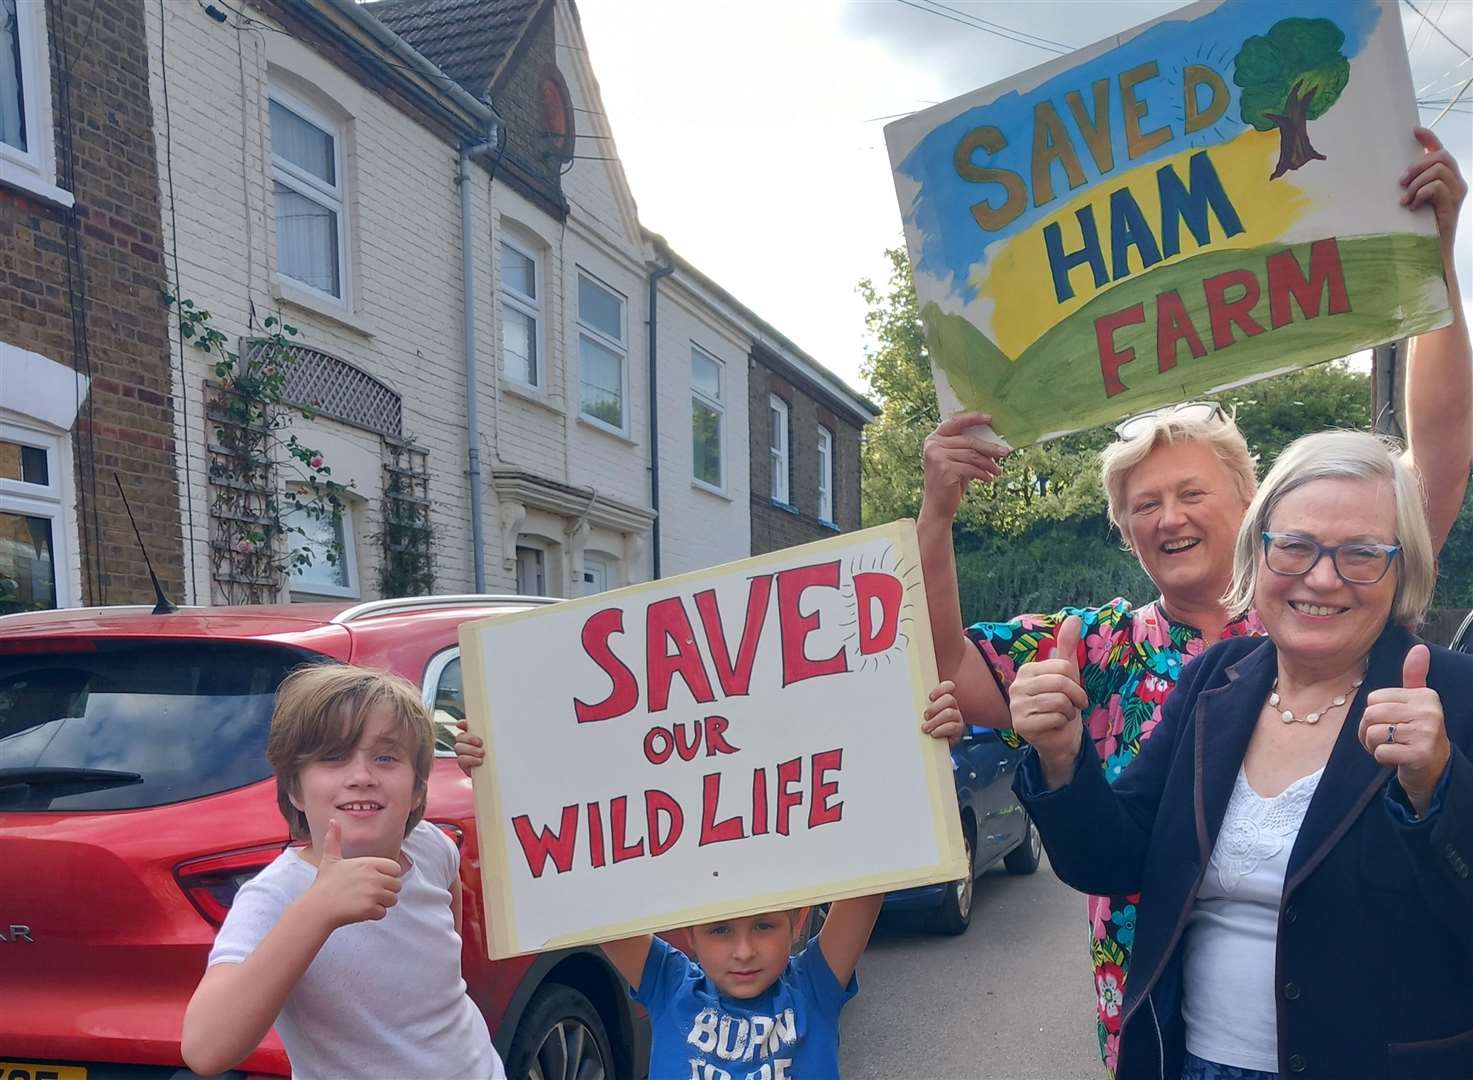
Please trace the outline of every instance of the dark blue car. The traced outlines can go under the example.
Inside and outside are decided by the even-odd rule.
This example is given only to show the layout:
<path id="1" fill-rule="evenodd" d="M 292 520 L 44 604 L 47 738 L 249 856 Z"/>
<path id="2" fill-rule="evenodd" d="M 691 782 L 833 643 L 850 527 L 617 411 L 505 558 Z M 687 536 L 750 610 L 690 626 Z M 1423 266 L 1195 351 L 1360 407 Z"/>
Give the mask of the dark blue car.
<path id="1" fill-rule="evenodd" d="M 1011 781 L 1024 751 L 1009 748 L 991 728 L 972 727 L 951 753 L 963 835 L 970 859 L 971 874 L 964 880 L 888 893 L 883 911 L 927 911 L 927 924 L 936 931 L 953 935 L 963 933 L 971 922 L 974 879 L 1000 860 L 1009 874 L 1032 874 L 1040 864 L 1041 842 L 1037 830 L 1013 795 Z"/>

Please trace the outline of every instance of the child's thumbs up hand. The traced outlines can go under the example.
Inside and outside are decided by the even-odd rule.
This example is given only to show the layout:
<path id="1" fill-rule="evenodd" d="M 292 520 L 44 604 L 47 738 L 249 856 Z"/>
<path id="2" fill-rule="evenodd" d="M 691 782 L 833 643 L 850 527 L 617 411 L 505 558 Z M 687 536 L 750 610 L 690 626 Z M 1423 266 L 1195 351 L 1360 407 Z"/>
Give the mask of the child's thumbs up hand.
<path id="1" fill-rule="evenodd" d="M 1403 663 L 1402 686 L 1371 691 L 1359 727 L 1359 737 L 1362 744 L 1380 765 L 1396 768 L 1398 782 L 1418 815 L 1425 814 L 1450 759 L 1451 749 L 1446 733 L 1443 709 L 1437 691 L 1426 686 L 1430 663 L 1430 651 L 1426 645 L 1418 644 L 1408 651 Z"/>
<path id="2" fill-rule="evenodd" d="M 1060 626 L 1055 636 L 1054 649 L 1049 657 L 1022 665 L 1009 689 L 1010 711 L 1014 730 L 1034 747 L 1039 755 L 1045 780 L 1050 788 L 1062 787 L 1071 777 L 1082 739 L 1081 713 L 1088 705 L 1088 698 L 1081 681 L 1078 652 L 1083 626 L 1078 616 L 1069 616 Z"/>
<path id="3" fill-rule="evenodd" d="M 341 827 L 336 819 L 331 819 L 327 828 L 319 855 L 316 880 L 308 893 L 321 916 L 332 929 L 358 922 L 383 919 L 389 907 L 394 906 L 401 887 L 399 862 L 381 857 L 343 858 L 341 842 Z"/>

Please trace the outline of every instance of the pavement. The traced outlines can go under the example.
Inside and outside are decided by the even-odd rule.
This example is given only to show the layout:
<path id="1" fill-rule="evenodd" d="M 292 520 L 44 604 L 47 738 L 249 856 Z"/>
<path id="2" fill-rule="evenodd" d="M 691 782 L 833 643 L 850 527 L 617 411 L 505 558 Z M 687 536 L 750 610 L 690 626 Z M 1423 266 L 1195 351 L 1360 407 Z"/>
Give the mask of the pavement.
<path id="1" fill-rule="evenodd" d="M 1055 878 L 1045 858 L 1032 876 L 1013 877 L 997 866 L 977 880 L 972 925 L 960 938 L 929 934 L 913 919 L 883 918 L 860 965 L 861 993 L 844 1009 L 841 1033 L 841 1067 L 844 1080 L 1105 1080 L 1098 1053 L 1094 1020 L 1095 997 L 1089 962 L 1085 899 Z"/>

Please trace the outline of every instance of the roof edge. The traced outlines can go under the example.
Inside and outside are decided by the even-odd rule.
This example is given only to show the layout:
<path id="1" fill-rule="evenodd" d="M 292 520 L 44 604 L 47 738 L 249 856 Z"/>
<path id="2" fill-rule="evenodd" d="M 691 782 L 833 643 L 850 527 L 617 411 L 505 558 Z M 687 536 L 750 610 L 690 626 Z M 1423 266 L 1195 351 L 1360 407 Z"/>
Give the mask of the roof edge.
<path id="1" fill-rule="evenodd" d="M 457 82 L 404 39 L 368 12 L 355 0 L 316 0 L 344 17 L 373 38 L 382 46 L 405 62 L 411 69 L 434 82 L 437 91 L 491 130 L 505 123 L 492 106 L 472 95 Z"/>
<path id="2" fill-rule="evenodd" d="M 834 397 L 865 423 L 878 419 L 883 411 L 862 394 L 858 392 L 716 282 L 673 250 L 664 237 L 641 226 L 645 239 L 653 245 L 658 255 L 668 260 L 677 268 L 714 294 L 744 318 L 750 320 L 768 341 L 758 341 L 764 351 Z"/>

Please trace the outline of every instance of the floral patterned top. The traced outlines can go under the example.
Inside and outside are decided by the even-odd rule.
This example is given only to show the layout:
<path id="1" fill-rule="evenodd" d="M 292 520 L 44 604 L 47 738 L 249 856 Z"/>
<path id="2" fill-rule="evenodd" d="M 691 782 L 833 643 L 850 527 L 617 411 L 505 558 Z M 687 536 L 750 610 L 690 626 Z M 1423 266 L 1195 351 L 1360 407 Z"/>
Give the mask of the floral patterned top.
<path id="1" fill-rule="evenodd" d="M 1199 629 L 1169 620 L 1158 600 L 1134 609 L 1126 600 L 1118 598 L 1099 608 L 1068 608 L 1049 615 L 1025 615 L 1006 622 L 981 622 L 966 630 L 1006 692 L 1021 664 L 1048 658 L 1054 650 L 1056 630 L 1070 614 L 1081 617 L 1080 671 L 1089 702 L 1084 718 L 1109 782 L 1116 781 L 1160 723 L 1162 704 L 1178 680 L 1183 664 L 1207 648 Z M 1103 1062 L 1113 1078 L 1116 1063 L 1123 988 L 1133 945 L 1137 896 L 1087 898 L 1091 930 L 1091 955 L 1098 998 L 1097 1033 Z M 1252 610 L 1225 626 L 1223 637 L 1261 635 L 1266 631 Z M 1002 733 L 1009 745 L 1022 745 L 1016 734 Z"/>

